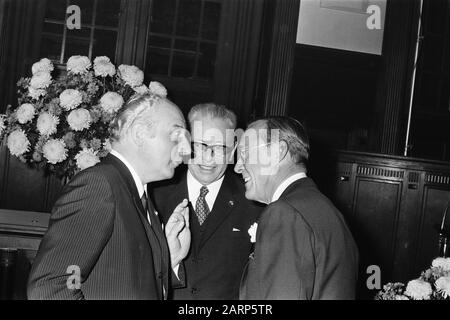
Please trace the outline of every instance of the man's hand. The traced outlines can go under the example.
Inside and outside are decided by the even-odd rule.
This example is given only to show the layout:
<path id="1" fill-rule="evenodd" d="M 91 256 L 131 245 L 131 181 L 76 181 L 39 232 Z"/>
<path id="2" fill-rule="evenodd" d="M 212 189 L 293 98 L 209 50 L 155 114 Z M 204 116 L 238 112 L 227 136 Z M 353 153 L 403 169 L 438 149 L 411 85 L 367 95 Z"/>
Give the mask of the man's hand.
<path id="1" fill-rule="evenodd" d="M 191 233 L 189 227 L 189 213 L 188 200 L 184 199 L 175 209 L 169 219 L 165 227 L 165 232 L 169 248 L 172 268 L 176 266 L 185 258 L 188 253 L 190 247 L 191 237 Z"/>

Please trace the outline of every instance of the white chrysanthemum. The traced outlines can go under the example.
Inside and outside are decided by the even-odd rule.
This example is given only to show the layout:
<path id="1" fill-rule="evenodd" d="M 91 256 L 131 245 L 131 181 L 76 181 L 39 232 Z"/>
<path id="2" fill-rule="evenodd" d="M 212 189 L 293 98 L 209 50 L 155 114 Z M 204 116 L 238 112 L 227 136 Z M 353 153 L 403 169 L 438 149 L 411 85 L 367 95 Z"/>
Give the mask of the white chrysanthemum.
<path id="1" fill-rule="evenodd" d="M 72 73 L 77 74 L 81 74 L 87 72 L 87 70 L 91 67 L 91 63 L 90 59 L 86 56 L 75 55 L 70 57 L 67 62 L 67 70 Z"/>
<path id="2" fill-rule="evenodd" d="M 30 121 L 34 118 L 36 111 L 35 107 L 31 104 L 27 103 L 20 105 L 16 112 L 17 119 L 20 124 L 24 124 Z"/>
<path id="3" fill-rule="evenodd" d="M 78 167 L 82 170 L 91 167 L 100 162 L 100 160 L 95 151 L 91 148 L 85 148 L 79 152 L 75 157 L 76 162 Z"/>
<path id="4" fill-rule="evenodd" d="M 41 71 L 33 75 L 33 76 L 30 81 L 30 86 L 36 89 L 44 89 L 48 87 L 51 83 L 52 80 L 51 77 L 50 73 Z"/>
<path id="5" fill-rule="evenodd" d="M 119 94 L 115 92 L 108 92 L 102 96 L 100 100 L 100 104 L 103 110 L 108 113 L 111 114 L 117 112 L 122 106 L 124 102 L 123 97 Z"/>
<path id="6" fill-rule="evenodd" d="M 103 77 L 110 76 L 114 76 L 116 72 L 115 67 L 112 63 L 111 63 L 109 58 L 105 56 L 99 56 L 101 57 L 96 57 L 94 61 L 94 70 L 95 76 L 99 76 Z"/>
<path id="7" fill-rule="evenodd" d="M 53 63 L 48 58 L 44 58 L 39 61 L 33 64 L 32 69 L 32 73 L 33 75 L 39 72 L 42 72 L 51 73 L 54 69 Z"/>
<path id="8" fill-rule="evenodd" d="M 61 162 L 67 159 L 67 151 L 66 146 L 63 140 L 61 139 L 50 139 L 44 144 L 42 149 L 44 157 L 46 158 L 48 162 L 52 164 L 56 164 Z"/>
<path id="9" fill-rule="evenodd" d="M 436 280 L 435 285 L 437 290 L 446 298 L 450 297 L 450 276 L 446 276 L 448 277 L 441 277 Z"/>
<path id="10" fill-rule="evenodd" d="M 91 123 L 91 116 L 88 110 L 84 109 L 85 108 L 82 108 L 71 111 L 67 117 L 67 121 L 71 129 L 75 130 L 76 131 L 81 131 L 85 129 L 88 129 Z"/>
<path id="11" fill-rule="evenodd" d="M 440 267 L 445 271 L 450 271 L 450 256 L 449 258 L 437 257 L 439 258 L 435 258 L 432 262 L 432 267 Z"/>
<path id="12" fill-rule="evenodd" d="M 152 81 L 149 85 L 149 89 L 151 93 L 158 95 L 162 97 L 166 97 L 167 95 L 167 91 L 165 87 L 160 83 L 156 81 Z"/>
<path id="13" fill-rule="evenodd" d="M 144 94 L 150 92 L 149 88 L 148 87 L 144 85 L 139 85 L 141 86 L 134 87 L 133 89 L 136 93 L 140 94 Z"/>
<path id="14" fill-rule="evenodd" d="M 407 296 L 403 295 L 395 295 L 395 300 L 409 300 L 409 298 Z"/>
<path id="15" fill-rule="evenodd" d="M 46 94 L 46 90 L 42 89 L 37 89 L 30 86 L 28 89 L 28 94 L 32 99 L 37 100 L 42 96 L 44 96 Z"/>
<path id="16" fill-rule="evenodd" d="M 433 290 L 432 289 L 431 285 L 427 282 L 420 279 L 416 279 L 408 282 L 406 289 L 404 293 L 407 296 L 415 300 L 429 300 Z"/>
<path id="17" fill-rule="evenodd" d="M 62 107 L 67 110 L 71 110 L 79 106 L 82 102 L 82 96 L 81 92 L 75 89 L 66 89 L 59 95 L 60 103 L 61 107 Z"/>
<path id="18" fill-rule="evenodd" d="M 57 125 L 59 124 L 59 118 L 47 112 L 42 112 L 39 116 L 37 120 L 37 124 L 36 124 L 38 132 L 43 136 L 48 136 L 54 133 L 56 133 L 57 129 Z"/>
<path id="19" fill-rule="evenodd" d="M 8 136 L 7 143 L 8 148 L 11 154 L 17 157 L 18 157 L 29 151 L 30 143 L 26 135 L 23 130 L 19 129 L 14 131 Z"/>
<path id="20" fill-rule="evenodd" d="M 144 75 L 143 71 L 138 68 L 138 67 L 130 65 L 123 65 L 123 64 L 118 67 L 121 79 L 125 81 L 124 82 L 132 87 L 136 87 L 142 85 L 144 79 Z"/>

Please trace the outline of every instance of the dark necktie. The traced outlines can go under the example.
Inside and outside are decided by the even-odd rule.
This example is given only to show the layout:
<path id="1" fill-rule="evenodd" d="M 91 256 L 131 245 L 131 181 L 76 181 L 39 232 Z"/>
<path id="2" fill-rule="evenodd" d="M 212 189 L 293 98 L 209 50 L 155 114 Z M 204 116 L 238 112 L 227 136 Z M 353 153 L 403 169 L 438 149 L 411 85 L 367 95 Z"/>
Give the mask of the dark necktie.
<path id="1" fill-rule="evenodd" d="M 144 209 L 145 215 L 145 219 L 147 220 L 149 216 L 150 217 L 150 221 L 153 228 L 157 228 L 161 229 L 161 224 L 158 218 L 152 205 L 150 204 L 149 206 L 149 202 L 145 191 L 143 195 L 141 198 L 142 205 Z"/>
<path id="2" fill-rule="evenodd" d="M 202 186 L 200 190 L 200 194 L 198 198 L 197 198 L 195 211 L 198 218 L 199 224 L 202 225 L 210 212 L 210 210 L 207 203 L 205 199 L 206 194 L 210 191 L 208 189 L 206 186 Z"/>

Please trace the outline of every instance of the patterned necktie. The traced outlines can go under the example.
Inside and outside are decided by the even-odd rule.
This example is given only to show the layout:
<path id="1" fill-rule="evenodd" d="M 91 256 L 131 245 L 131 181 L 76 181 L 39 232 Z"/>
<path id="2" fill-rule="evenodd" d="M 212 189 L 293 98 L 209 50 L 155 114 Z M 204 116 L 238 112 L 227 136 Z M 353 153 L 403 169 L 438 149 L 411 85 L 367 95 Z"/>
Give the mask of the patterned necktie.
<path id="1" fill-rule="evenodd" d="M 196 206 L 195 210 L 198 218 L 199 224 L 202 225 L 210 212 L 210 210 L 207 203 L 205 199 L 206 194 L 210 191 L 208 189 L 206 186 L 202 186 L 200 190 L 200 194 L 196 202 Z"/>

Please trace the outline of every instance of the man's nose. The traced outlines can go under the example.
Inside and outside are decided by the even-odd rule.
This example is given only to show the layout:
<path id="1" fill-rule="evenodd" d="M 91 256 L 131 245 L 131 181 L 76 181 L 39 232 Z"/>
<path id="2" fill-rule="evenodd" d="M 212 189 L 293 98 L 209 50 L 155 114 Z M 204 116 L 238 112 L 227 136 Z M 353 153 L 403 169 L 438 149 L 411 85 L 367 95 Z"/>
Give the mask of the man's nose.
<path id="1" fill-rule="evenodd" d="M 243 162 L 239 156 L 235 165 L 234 170 L 236 173 L 241 174 L 243 171 Z"/>
<path id="2" fill-rule="evenodd" d="M 187 138 L 183 136 L 180 140 L 178 146 L 178 151 L 181 156 L 183 156 L 190 155 L 192 151 L 191 148 L 190 144 Z"/>

